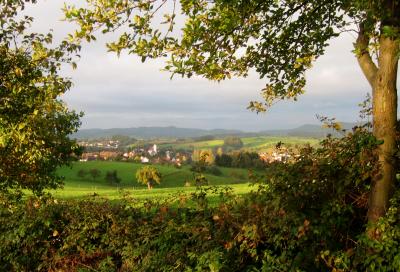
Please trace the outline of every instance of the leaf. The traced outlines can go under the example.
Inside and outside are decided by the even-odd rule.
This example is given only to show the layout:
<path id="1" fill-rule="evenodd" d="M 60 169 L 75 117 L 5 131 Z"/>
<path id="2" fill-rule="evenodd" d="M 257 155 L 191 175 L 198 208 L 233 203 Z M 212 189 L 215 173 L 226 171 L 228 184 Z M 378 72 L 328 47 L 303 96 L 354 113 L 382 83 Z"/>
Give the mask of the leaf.
<path id="1" fill-rule="evenodd" d="M 25 128 L 26 124 L 25 123 L 21 123 L 18 125 L 18 129 L 21 130 Z"/>

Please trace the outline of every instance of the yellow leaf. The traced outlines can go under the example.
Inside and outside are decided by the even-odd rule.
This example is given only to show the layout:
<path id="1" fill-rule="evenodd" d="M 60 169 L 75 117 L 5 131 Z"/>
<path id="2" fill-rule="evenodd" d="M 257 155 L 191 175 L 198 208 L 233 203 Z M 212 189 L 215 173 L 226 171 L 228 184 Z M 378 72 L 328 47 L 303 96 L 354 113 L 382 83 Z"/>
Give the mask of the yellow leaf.
<path id="1" fill-rule="evenodd" d="M 22 76 L 22 70 L 21 69 L 17 67 L 16 69 L 15 67 L 15 74 L 20 77 Z"/>

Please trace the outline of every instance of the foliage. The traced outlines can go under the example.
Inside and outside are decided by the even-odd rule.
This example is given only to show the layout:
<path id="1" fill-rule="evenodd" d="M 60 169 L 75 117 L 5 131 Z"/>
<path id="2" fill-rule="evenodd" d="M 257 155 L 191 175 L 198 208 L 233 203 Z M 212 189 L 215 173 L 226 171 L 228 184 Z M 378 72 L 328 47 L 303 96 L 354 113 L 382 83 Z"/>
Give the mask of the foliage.
<path id="1" fill-rule="evenodd" d="M 205 171 L 207 173 L 217 176 L 221 176 L 223 173 L 222 172 L 217 166 L 213 165 L 208 167 L 207 167 Z"/>
<path id="2" fill-rule="evenodd" d="M 198 142 L 206 141 L 210 141 L 215 140 L 216 137 L 212 135 L 203 135 L 205 136 L 201 136 L 193 138 L 193 141 Z"/>
<path id="3" fill-rule="evenodd" d="M 44 189 L 61 187 L 63 179 L 55 173 L 58 167 L 71 161 L 80 153 L 80 149 L 74 140 L 69 139 L 68 135 L 76 132 L 80 124 L 79 119 L 80 115 L 68 110 L 65 104 L 58 98 L 71 88 L 71 82 L 58 74 L 62 64 L 70 63 L 74 64 L 71 56 L 79 47 L 64 41 L 58 46 L 52 45 L 52 35 L 32 33 L 29 27 L 33 19 L 27 16 L 20 16 L 19 13 L 26 3 L 36 1 L 1 1 L 0 6 L 0 56 L 0 157 L 0 193 L 8 196 L 21 194 L 23 189 L 27 189 L 38 195 L 42 194 Z"/>
<path id="4" fill-rule="evenodd" d="M 144 61 L 148 58 L 171 57 L 164 69 L 176 74 L 189 77 L 199 75 L 209 79 L 218 81 L 237 76 L 247 76 L 250 70 L 255 69 L 261 78 L 266 78 L 267 84 L 261 91 L 262 101 L 250 101 L 249 109 L 259 112 L 265 111 L 278 100 L 287 99 L 295 99 L 305 92 L 306 72 L 319 57 L 324 54 L 330 40 L 345 32 L 353 32 L 357 33 L 353 51 L 360 67 L 373 91 L 373 130 L 376 137 L 384 142 L 378 148 L 380 162 L 383 166 L 380 170 L 380 175 L 376 175 L 371 196 L 368 217 L 371 222 L 375 222 L 382 217 L 389 206 L 395 181 L 394 163 L 397 111 L 397 93 L 396 82 L 398 74 L 397 68 L 400 55 L 400 2 L 396 0 L 375 1 L 325 0 L 278 1 L 206 0 L 172 0 L 172 10 L 168 10 L 168 5 L 171 1 L 153 0 L 133 1 L 118 0 L 111 3 L 97 0 L 87 0 L 88 5 L 83 9 L 68 5 L 65 9 L 66 19 L 78 23 L 79 28 L 71 38 L 80 40 L 85 38 L 89 41 L 95 38 L 93 34 L 97 30 L 107 33 L 127 25 L 129 30 L 122 33 L 117 41 L 108 44 L 109 50 L 119 54 L 124 50 L 137 55 Z M 177 12 L 175 8 L 179 1 L 180 11 L 184 18 L 184 25 L 178 34 L 174 29 Z M 159 22 L 155 15 L 166 10 L 164 20 Z"/>
<path id="5" fill-rule="evenodd" d="M 121 179 L 119 178 L 116 170 L 112 170 L 114 171 L 107 171 L 105 176 L 105 180 L 112 185 L 115 184 L 119 184 L 121 181 Z"/>
<path id="6" fill-rule="evenodd" d="M 266 164 L 261 160 L 257 152 L 245 152 L 239 151 L 241 152 L 234 152 L 230 154 L 227 154 L 217 155 L 215 159 L 215 164 L 219 166 L 227 167 L 244 168 L 254 168 L 261 169 L 265 168 Z"/>
<path id="7" fill-rule="evenodd" d="M 155 183 L 160 184 L 162 179 L 161 174 L 158 170 L 158 169 L 152 166 L 145 166 L 141 168 L 136 172 L 136 178 L 139 183 L 146 184 L 148 187 L 148 189 L 152 189 Z"/>
<path id="8" fill-rule="evenodd" d="M 228 152 L 229 151 L 236 150 L 234 149 L 239 149 L 243 147 L 243 143 L 242 140 L 238 137 L 233 136 L 229 136 L 224 139 L 224 143 L 223 146 L 224 150 Z"/>
<path id="9" fill-rule="evenodd" d="M 84 169 L 80 169 L 77 173 L 77 175 L 78 177 L 83 179 L 83 178 L 87 177 L 85 176 L 89 174 L 89 173 L 88 171 Z"/>
<path id="10" fill-rule="evenodd" d="M 202 186 L 209 185 L 208 179 L 202 174 L 200 172 L 199 174 L 195 174 L 194 177 L 194 182 L 195 186 Z"/>
<path id="11" fill-rule="evenodd" d="M 90 169 L 89 172 L 89 173 L 93 180 L 96 180 L 96 178 L 100 177 L 101 173 L 102 172 L 98 169 L 96 168 L 92 168 L 94 169 Z"/>
<path id="12" fill-rule="evenodd" d="M 33 198 L 18 206 L 0 206 L 0 270 L 29 271 L 50 271 L 67 269 L 74 272 L 83 269 L 103 271 L 357 271 L 395 271 L 399 268 L 400 244 L 400 197 L 398 188 L 387 216 L 381 218 L 376 226 L 376 239 L 371 239 L 365 232 L 368 195 L 372 176 L 377 173 L 375 146 L 381 144 L 364 128 L 356 128 L 341 138 L 325 138 L 317 148 L 309 147 L 302 149 L 296 161 L 288 164 L 279 163 L 271 164 L 266 176 L 256 178 L 264 183 L 254 187 L 254 191 L 246 196 L 240 197 L 234 196 L 229 188 L 199 187 L 197 191 L 189 195 L 178 194 L 165 201 L 150 201 L 138 206 L 134 199 L 127 197 L 124 201 L 114 204 L 99 199 L 79 201 L 58 201 L 42 198 Z M 218 206 L 208 205 L 208 195 L 216 195 L 220 198 Z M 187 204 L 190 200 L 196 204 L 190 209 Z"/>
<path id="13" fill-rule="evenodd" d="M 218 166 L 227 167 L 231 167 L 232 165 L 232 157 L 229 155 L 224 153 L 220 155 L 216 155 L 215 160 L 215 164 Z"/>
<path id="14" fill-rule="evenodd" d="M 206 165 L 211 165 L 214 161 L 214 155 L 212 149 L 195 149 L 194 151 L 193 149 L 192 160 L 195 162 L 199 162 Z"/>
<path id="15" fill-rule="evenodd" d="M 172 193 L 184 189 L 182 186 L 186 180 L 193 180 L 193 172 L 190 171 L 190 167 L 185 165 L 180 170 L 170 165 L 155 165 L 162 176 L 162 183 L 155 188 L 160 188 L 151 193 L 141 189 L 147 188 L 147 186 L 136 182 L 132 174 L 142 167 L 144 164 L 136 163 L 106 161 L 89 161 L 87 162 L 74 162 L 71 168 L 66 166 L 58 169 L 58 175 L 65 177 L 64 185 L 62 190 L 52 190 L 50 193 L 56 197 L 65 198 L 84 198 L 88 195 L 94 192 L 102 196 L 109 197 L 113 199 L 121 199 L 116 187 L 104 182 L 104 176 L 107 171 L 117 170 L 118 176 L 122 181 L 118 185 L 119 188 L 124 188 L 129 191 L 133 190 L 138 197 L 146 199 L 146 195 L 157 198 L 158 194 L 162 195 Z M 223 175 L 217 176 L 205 173 L 210 185 L 227 185 L 241 183 L 240 188 L 247 189 L 248 178 L 246 169 L 234 169 L 236 168 L 224 169 L 219 167 Z M 81 169 L 88 171 L 94 168 L 101 169 L 103 173 L 102 176 L 93 181 L 89 174 L 83 179 L 77 177 L 77 172 Z M 242 178 L 232 176 L 233 172 Z"/>
<path id="16" fill-rule="evenodd" d="M 202 180 L 206 178 L 201 174 L 206 173 L 207 173 L 211 174 L 215 176 L 221 176 L 222 174 L 221 170 L 217 167 L 213 165 L 212 166 L 213 160 L 213 158 L 211 161 L 210 157 L 214 158 L 213 157 L 212 151 L 198 150 L 194 150 L 194 155 L 195 153 L 199 154 L 200 158 L 198 160 L 194 160 L 190 169 L 193 172 L 197 173 L 196 178 L 195 176 L 195 183 L 202 183 L 208 184 L 208 180 L 206 183 L 204 182 L 197 182 L 196 180 Z"/>
<path id="17" fill-rule="evenodd" d="M 128 146 L 133 144 L 137 142 L 137 140 L 135 138 L 124 135 L 115 135 L 111 137 L 112 142 L 113 141 L 119 141 L 119 145 L 122 147 L 126 148 Z"/>
<path id="18" fill-rule="evenodd" d="M 206 160 L 201 160 L 197 161 L 194 161 L 191 166 L 190 171 L 197 173 L 201 173 L 205 172 L 209 164 L 204 161 Z"/>
<path id="19" fill-rule="evenodd" d="M 108 44 L 108 49 L 119 54 L 124 50 L 136 54 L 144 60 L 169 55 L 170 59 L 165 68 L 173 73 L 188 77 L 197 74 L 213 80 L 221 80 L 235 76 L 247 76 L 250 69 L 254 68 L 260 76 L 268 78 L 268 83 L 262 91 L 263 102 L 250 102 L 250 108 L 259 111 L 265 111 L 265 106 L 271 106 L 276 99 L 295 98 L 303 93 L 306 81 L 305 72 L 319 56 L 323 55 L 330 40 L 345 31 L 350 31 L 352 26 L 362 22 L 364 27 L 360 31 L 373 38 L 389 34 L 393 37 L 398 37 L 398 19 L 399 4 L 394 1 L 386 6 L 379 1 L 315 1 L 277 1 L 273 0 L 263 1 L 192 1 L 180 0 L 180 12 L 186 20 L 182 32 L 176 35 L 175 22 L 177 17 L 176 0 L 170 5 L 165 1 L 146 0 L 137 2 L 125 1 L 120 0 L 112 4 L 96 0 L 87 0 L 88 6 L 80 9 L 68 5 L 65 10 L 66 19 L 79 23 L 80 29 L 75 32 L 74 38 L 90 40 L 94 39 L 94 31 L 99 29 L 104 33 L 110 32 L 126 24 L 130 31 L 123 32 L 117 41 Z M 158 26 L 156 16 L 157 12 L 163 13 L 165 20 Z M 366 47 L 366 51 L 376 49 L 371 39 L 371 48 Z M 366 53 L 357 48 L 356 54 Z M 385 24 L 385 27 L 378 28 L 380 24 Z"/>

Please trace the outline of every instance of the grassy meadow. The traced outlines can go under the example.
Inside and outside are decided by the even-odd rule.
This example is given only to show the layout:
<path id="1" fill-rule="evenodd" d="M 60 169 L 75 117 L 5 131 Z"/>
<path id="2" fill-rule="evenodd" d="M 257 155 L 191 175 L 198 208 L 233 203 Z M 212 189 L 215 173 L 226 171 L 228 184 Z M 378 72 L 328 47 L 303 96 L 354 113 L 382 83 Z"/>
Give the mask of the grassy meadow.
<path id="1" fill-rule="evenodd" d="M 245 137 L 241 138 L 244 145 L 242 149 L 249 151 L 264 151 L 275 146 L 279 142 L 289 145 L 305 145 L 303 144 L 317 145 L 320 139 L 304 137 L 280 136 L 257 136 L 255 137 Z M 207 149 L 221 147 L 224 143 L 224 139 L 213 139 L 215 140 L 199 141 L 195 141 L 180 143 L 181 142 L 173 143 L 166 143 L 160 144 L 160 147 L 165 148 L 184 149 Z"/>
<path id="2" fill-rule="evenodd" d="M 193 180 L 193 175 L 188 165 L 178 169 L 172 166 L 154 165 L 162 174 L 162 183 L 155 186 L 153 190 L 148 190 L 146 186 L 138 183 L 135 178 L 135 174 L 138 169 L 143 166 L 142 164 L 127 162 L 96 161 L 78 162 L 73 163 L 72 167 L 63 167 L 59 169 L 59 174 L 65 178 L 65 187 L 51 192 L 56 198 L 84 198 L 95 194 L 112 200 L 122 198 L 122 191 L 130 193 L 133 198 L 140 200 L 166 198 L 179 192 L 189 193 L 195 191 L 196 186 L 185 186 L 186 181 Z M 225 168 L 221 168 L 222 175 L 220 176 L 205 174 L 209 182 L 209 185 L 228 185 L 233 188 L 234 192 L 238 194 L 242 194 L 250 191 L 251 187 L 248 181 L 248 169 Z M 119 184 L 109 184 L 105 179 L 106 172 L 116 170 L 121 181 Z M 89 174 L 84 177 L 78 177 L 78 172 L 82 169 L 88 171 L 91 169 L 97 169 L 101 171 L 101 175 L 94 180 Z"/>
<path id="3" fill-rule="evenodd" d="M 97 195 L 111 199 L 120 199 L 122 195 L 121 191 L 128 192 L 135 198 L 140 199 L 144 199 L 165 198 L 179 192 L 192 192 L 196 189 L 193 183 L 189 186 L 185 186 L 186 182 L 193 180 L 193 172 L 190 171 L 190 166 L 184 166 L 178 169 L 173 166 L 163 165 L 155 165 L 162 174 L 162 183 L 158 185 L 152 190 L 147 190 L 147 186 L 137 182 L 135 176 L 136 171 L 144 165 L 138 163 L 124 162 L 100 161 L 90 161 L 88 162 L 77 162 L 73 163 L 72 167 L 63 167 L 59 169 L 59 174 L 65 178 L 65 187 L 51 192 L 55 197 L 64 198 L 81 198 L 93 195 Z M 273 147 L 279 142 L 292 146 L 308 144 L 314 145 L 318 145 L 318 139 L 301 137 L 264 136 L 246 137 L 241 138 L 244 145 L 241 150 L 261 152 Z M 242 194 L 250 191 L 251 187 L 248 181 L 248 170 L 244 169 L 219 167 L 222 173 L 220 176 L 205 174 L 211 186 L 215 186 L 228 185 L 233 188 L 235 193 Z M 205 141 L 197 141 L 158 143 L 161 148 L 186 149 L 203 149 L 216 148 L 222 146 L 224 142 L 223 138 Z M 109 171 L 113 171 L 117 171 L 118 176 L 122 181 L 118 184 L 109 184 L 105 179 L 105 174 Z M 88 174 L 84 177 L 79 177 L 78 172 L 83 169 L 88 172 L 92 169 L 97 169 L 101 171 L 100 177 L 94 179 Z"/>

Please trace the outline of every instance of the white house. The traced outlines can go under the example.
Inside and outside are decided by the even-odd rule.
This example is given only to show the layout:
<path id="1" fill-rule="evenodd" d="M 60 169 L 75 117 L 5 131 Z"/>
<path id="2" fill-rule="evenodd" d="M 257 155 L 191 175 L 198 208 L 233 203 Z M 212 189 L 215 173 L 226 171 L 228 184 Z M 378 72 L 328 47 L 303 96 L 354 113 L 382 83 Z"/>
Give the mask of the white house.
<path id="1" fill-rule="evenodd" d="M 149 163 L 150 159 L 149 161 L 149 158 L 142 156 L 140 157 L 141 163 Z"/>
<path id="2" fill-rule="evenodd" d="M 154 156 L 157 155 L 157 145 L 155 144 L 150 148 L 149 148 L 148 152 L 150 156 Z"/>

